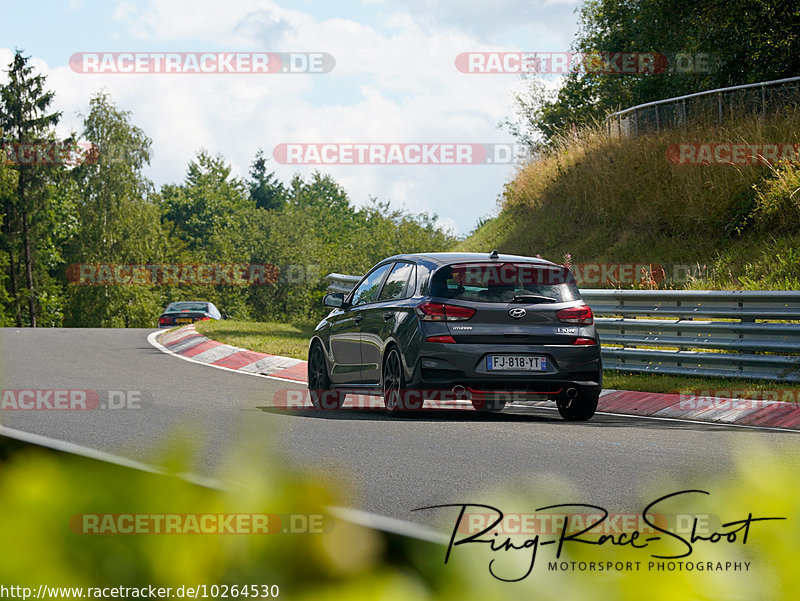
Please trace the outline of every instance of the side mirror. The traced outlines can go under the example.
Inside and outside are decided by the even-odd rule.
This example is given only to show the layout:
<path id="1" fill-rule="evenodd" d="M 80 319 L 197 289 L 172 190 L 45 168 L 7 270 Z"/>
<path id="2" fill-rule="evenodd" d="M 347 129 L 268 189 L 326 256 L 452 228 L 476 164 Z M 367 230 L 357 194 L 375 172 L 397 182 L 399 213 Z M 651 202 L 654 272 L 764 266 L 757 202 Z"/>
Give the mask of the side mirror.
<path id="1" fill-rule="evenodd" d="M 323 304 L 324 305 L 329 307 L 340 308 L 344 305 L 344 294 L 340 292 L 333 292 L 325 295 L 322 300 Z"/>

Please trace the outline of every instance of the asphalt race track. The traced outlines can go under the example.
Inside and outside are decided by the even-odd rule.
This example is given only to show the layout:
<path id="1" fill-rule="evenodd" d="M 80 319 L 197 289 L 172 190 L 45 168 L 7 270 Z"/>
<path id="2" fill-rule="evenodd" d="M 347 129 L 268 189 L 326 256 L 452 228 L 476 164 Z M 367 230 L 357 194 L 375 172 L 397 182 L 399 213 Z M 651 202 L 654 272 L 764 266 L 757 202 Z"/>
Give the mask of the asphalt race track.
<path id="1" fill-rule="evenodd" d="M 9 410 L 0 411 L 0 424 L 10 427 L 153 464 L 178 427 L 200 449 L 193 472 L 225 480 L 224 457 L 245 441 L 263 446 L 270 456 L 297 469 L 312 468 L 334 474 L 351 496 L 346 501 L 351 507 L 406 520 L 427 522 L 432 516 L 409 511 L 420 506 L 448 503 L 499 503 L 507 490 L 527 488 L 528 497 L 546 484 L 544 473 L 571 480 L 579 498 L 562 499 L 601 505 L 614 511 L 641 511 L 641 501 L 665 492 L 656 485 L 651 491 L 645 486 L 661 476 L 688 487 L 702 487 L 710 478 L 724 476 L 732 467 L 732 452 L 757 445 L 769 449 L 778 459 L 796 467 L 800 458 L 797 433 L 597 414 L 589 423 L 570 424 L 563 421 L 553 409 L 511 408 L 498 415 L 482 416 L 471 410 L 424 411 L 392 419 L 379 412 L 348 410 L 336 412 L 290 411 L 273 407 L 276 392 L 305 385 L 220 370 L 162 353 L 146 341 L 151 330 L 99 329 L 0 329 L 0 389 L 87 389 L 101 391 L 141 391 L 141 408 L 81 411 Z"/>

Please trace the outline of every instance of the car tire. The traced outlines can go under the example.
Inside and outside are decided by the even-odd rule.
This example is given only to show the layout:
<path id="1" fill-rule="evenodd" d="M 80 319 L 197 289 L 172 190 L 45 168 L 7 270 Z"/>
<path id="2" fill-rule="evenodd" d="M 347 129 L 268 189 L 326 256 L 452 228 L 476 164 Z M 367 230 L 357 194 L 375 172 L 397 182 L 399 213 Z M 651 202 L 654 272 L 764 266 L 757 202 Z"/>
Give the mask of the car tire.
<path id="1" fill-rule="evenodd" d="M 569 421 L 586 421 L 592 418 L 596 411 L 599 398 L 599 393 L 586 393 L 580 392 L 573 400 L 566 397 L 559 397 L 556 402 L 559 413 L 564 420 Z"/>
<path id="2" fill-rule="evenodd" d="M 484 399 L 482 400 L 472 400 L 472 404 L 475 410 L 482 413 L 499 413 L 506 407 L 506 400 L 498 400 L 488 401 Z"/>
<path id="3" fill-rule="evenodd" d="M 423 400 L 421 396 L 411 394 L 405 389 L 406 384 L 401 356 L 397 347 L 392 347 L 386 356 L 383 363 L 382 372 L 384 403 L 387 412 L 391 415 L 395 415 L 405 410 L 420 410 L 423 404 Z"/>
<path id="4" fill-rule="evenodd" d="M 332 389 L 329 375 L 327 369 L 327 364 L 322 346 L 316 341 L 309 350 L 308 368 L 308 385 L 309 393 L 313 406 L 317 409 L 322 409 L 333 410 L 340 409 L 344 401 L 346 394 Z"/>

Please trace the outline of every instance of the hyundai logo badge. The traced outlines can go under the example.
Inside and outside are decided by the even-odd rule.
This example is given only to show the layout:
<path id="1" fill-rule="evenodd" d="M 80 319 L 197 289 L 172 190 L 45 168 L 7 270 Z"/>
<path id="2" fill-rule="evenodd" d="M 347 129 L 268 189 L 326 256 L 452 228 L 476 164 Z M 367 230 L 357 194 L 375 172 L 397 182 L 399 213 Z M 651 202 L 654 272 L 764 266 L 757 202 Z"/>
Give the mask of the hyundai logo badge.
<path id="1" fill-rule="evenodd" d="M 527 311 L 523 308 L 513 308 L 508 311 L 509 315 L 513 318 L 515 319 L 519 319 L 526 315 Z"/>

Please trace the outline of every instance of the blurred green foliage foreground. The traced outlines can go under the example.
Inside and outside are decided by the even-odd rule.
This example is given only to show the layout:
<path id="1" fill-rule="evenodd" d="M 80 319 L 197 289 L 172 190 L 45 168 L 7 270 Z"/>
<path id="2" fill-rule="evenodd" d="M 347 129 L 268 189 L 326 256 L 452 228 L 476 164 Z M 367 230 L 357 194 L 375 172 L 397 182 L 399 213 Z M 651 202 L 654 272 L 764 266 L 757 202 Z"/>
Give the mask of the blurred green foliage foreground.
<path id="1" fill-rule="evenodd" d="M 668 511 L 705 512 L 734 520 L 753 514 L 788 517 L 786 521 L 754 524 L 747 544 L 704 545 L 690 559 L 700 561 L 751 561 L 749 572 L 640 572 L 636 573 L 548 571 L 548 562 L 555 557 L 552 547 L 542 548 L 532 575 L 517 583 L 503 583 L 490 576 L 488 566 L 493 558 L 495 572 L 523 574 L 529 562 L 529 553 L 491 553 L 484 544 L 456 546 L 445 566 L 445 546 L 389 535 L 338 520 L 323 534 L 276 534 L 88 535 L 74 532 L 69 520 L 78 513 L 272 513 L 323 514 L 343 498 L 328 474 L 289 472 L 258 450 L 246 449 L 228 462 L 224 490 L 196 485 L 174 475 L 158 475 L 0 440 L 0 584 L 6 586 L 116 586 L 279 585 L 281 598 L 346 600 L 487 599 L 793 599 L 800 588 L 800 572 L 796 568 L 800 530 L 797 514 L 800 474 L 790 465 L 753 448 L 740 456 L 732 473 L 719 482 L 702 484 L 712 495 L 671 502 Z M 560 502 L 592 502 L 579 494 L 575 483 L 544 473 L 536 482 L 516 482 L 503 509 L 509 513 Z M 571 545 L 561 559 L 566 561 L 651 560 L 647 550 Z M 655 488 L 667 493 L 684 488 L 687 482 L 662 482 L 654 475 Z M 450 533 L 458 510 L 439 514 L 441 530 Z M 168 453 L 166 469 L 178 474 L 188 462 Z M 480 492 L 452 502 L 480 502 Z"/>

